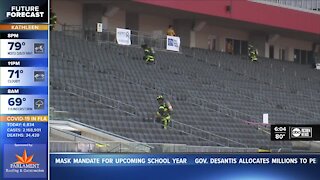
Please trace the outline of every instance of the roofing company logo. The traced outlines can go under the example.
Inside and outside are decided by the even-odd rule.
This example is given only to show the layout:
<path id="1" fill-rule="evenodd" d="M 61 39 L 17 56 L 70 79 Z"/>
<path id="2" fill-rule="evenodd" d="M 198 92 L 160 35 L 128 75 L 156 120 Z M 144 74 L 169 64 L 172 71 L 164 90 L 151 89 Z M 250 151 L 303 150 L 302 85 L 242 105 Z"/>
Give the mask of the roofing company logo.
<path id="1" fill-rule="evenodd" d="M 45 178 L 47 175 L 47 163 L 46 159 L 47 157 L 46 148 L 46 144 L 5 144 L 4 147 L 4 155 L 5 153 L 3 167 L 4 177 L 7 178 Z"/>
<path id="2" fill-rule="evenodd" d="M 31 161 L 33 160 L 33 156 L 35 155 L 29 156 L 27 156 L 27 152 L 25 149 L 22 156 L 16 155 L 16 157 L 18 161 L 13 164 L 38 164 L 38 163 Z"/>
<path id="3" fill-rule="evenodd" d="M 26 149 L 24 149 L 22 156 L 20 156 L 16 154 L 17 161 L 11 164 L 10 163 L 10 168 L 28 168 L 32 169 L 35 168 L 39 168 L 39 163 L 35 162 L 33 162 L 33 159 L 34 155 L 28 156 L 27 153 Z"/>

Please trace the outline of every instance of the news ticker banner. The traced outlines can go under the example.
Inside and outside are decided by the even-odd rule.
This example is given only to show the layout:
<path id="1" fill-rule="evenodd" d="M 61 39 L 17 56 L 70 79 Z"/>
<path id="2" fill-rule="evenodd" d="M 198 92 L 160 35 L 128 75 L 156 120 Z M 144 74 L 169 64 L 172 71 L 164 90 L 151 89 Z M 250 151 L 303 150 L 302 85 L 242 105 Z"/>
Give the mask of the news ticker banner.
<path id="1" fill-rule="evenodd" d="M 4 1 L 0 1 L 0 140 L 0 180 L 13 179 L 37 179 L 41 180 L 48 179 L 48 84 L 49 80 L 48 59 L 49 46 L 48 39 L 48 0 L 8 0 Z"/>
<path id="2" fill-rule="evenodd" d="M 276 125 L 271 125 L 271 140 L 276 141 L 320 141 L 320 125 L 308 125 L 304 124 L 298 125 L 287 125 L 280 124 Z"/>
<path id="3" fill-rule="evenodd" d="M 50 161 L 51 171 L 50 176 L 50 180 L 73 179 L 93 179 L 97 180 L 114 179 L 120 180 L 137 179 L 146 179 L 161 180 L 165 179 L 180 180 L 246 180 L 301 180 L 305 179 L 312 180 L 318 180 L 320 176 L 319 154 L 311 154 L 307 155 L 299 154 L 294 155 L 288 154 L 50 154 Z"/>

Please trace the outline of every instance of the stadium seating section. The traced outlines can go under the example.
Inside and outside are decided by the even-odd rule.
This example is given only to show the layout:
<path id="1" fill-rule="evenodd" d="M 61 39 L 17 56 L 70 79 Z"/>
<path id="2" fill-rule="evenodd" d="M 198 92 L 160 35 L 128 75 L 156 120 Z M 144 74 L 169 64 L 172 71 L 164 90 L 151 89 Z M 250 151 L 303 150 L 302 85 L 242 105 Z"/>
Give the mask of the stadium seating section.
<path id="1" fill-rule="evenodd" d="M 148 65 L 142 60 L 143 52 L 139 47 L 120 46 L 113 43 L 105 43 L 99 44 L 63 34 L 63 32 L 51 32 L 51 68 L 50 105 L 56 109 L 70 112 L 72 118 L 86 124 L 142 142 L 155 143 L 170 143 L 207 146 L 241 146 L 240 142 L 250 147 L 271 148 L 290 148 L 290 144 L 285 142 L 271 142 L 269 132 L 264 130 L 262 123 L 262 113 L 269 113 L 269 123 L 311 124 L 320 122 L 320 73 L 309 66 L 264 58 L 260 58 L 258 63 L 249 62 L 246 57 L 234 56 L 219 52 L 193 48 L 183 48 L 180 53 L 164 51 L 156 51 L 156 64 Z M 157 109 L 156 95 L 163 94 L 171 103 L 174 109 L 173 120 L 219 136 L 211 140 L 190 134 L 182 129 L 170 128 L 166 130 L 161 129 L 161 125 L 154 122 L 153 118 Z M 220 136 L 234 140 L 228 143 Z M 94 94 L 97 98 L 91 98 Z"/>

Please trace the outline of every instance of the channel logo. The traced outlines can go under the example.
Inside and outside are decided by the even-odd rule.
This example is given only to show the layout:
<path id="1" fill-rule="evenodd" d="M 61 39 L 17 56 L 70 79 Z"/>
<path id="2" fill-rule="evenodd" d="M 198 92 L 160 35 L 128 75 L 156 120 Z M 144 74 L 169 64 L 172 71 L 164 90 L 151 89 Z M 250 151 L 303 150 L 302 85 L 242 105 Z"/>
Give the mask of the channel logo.
<path id="1" fill-rule="evenodd" d="M 312 138 L 312 127 L 291 127 L 291 137 L 292 139 L 299 138 Z"/>

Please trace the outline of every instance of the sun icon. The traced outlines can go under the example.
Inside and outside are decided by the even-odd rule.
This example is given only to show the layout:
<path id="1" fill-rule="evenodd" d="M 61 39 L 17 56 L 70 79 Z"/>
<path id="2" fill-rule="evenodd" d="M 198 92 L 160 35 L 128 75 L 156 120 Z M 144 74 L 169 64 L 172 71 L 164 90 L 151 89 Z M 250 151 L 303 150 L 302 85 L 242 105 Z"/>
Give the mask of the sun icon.
<path id="1" fill-rule="evenodd" d="M 32 161 L 33 157 L 33 155 L 31 156 L 27 156 L 27 152 L 25 149 L 22 156 L 16 155 L 16 157 L 18 161 L 14 163 L 17 164 L 37 164 L 37 163 Z"/>

